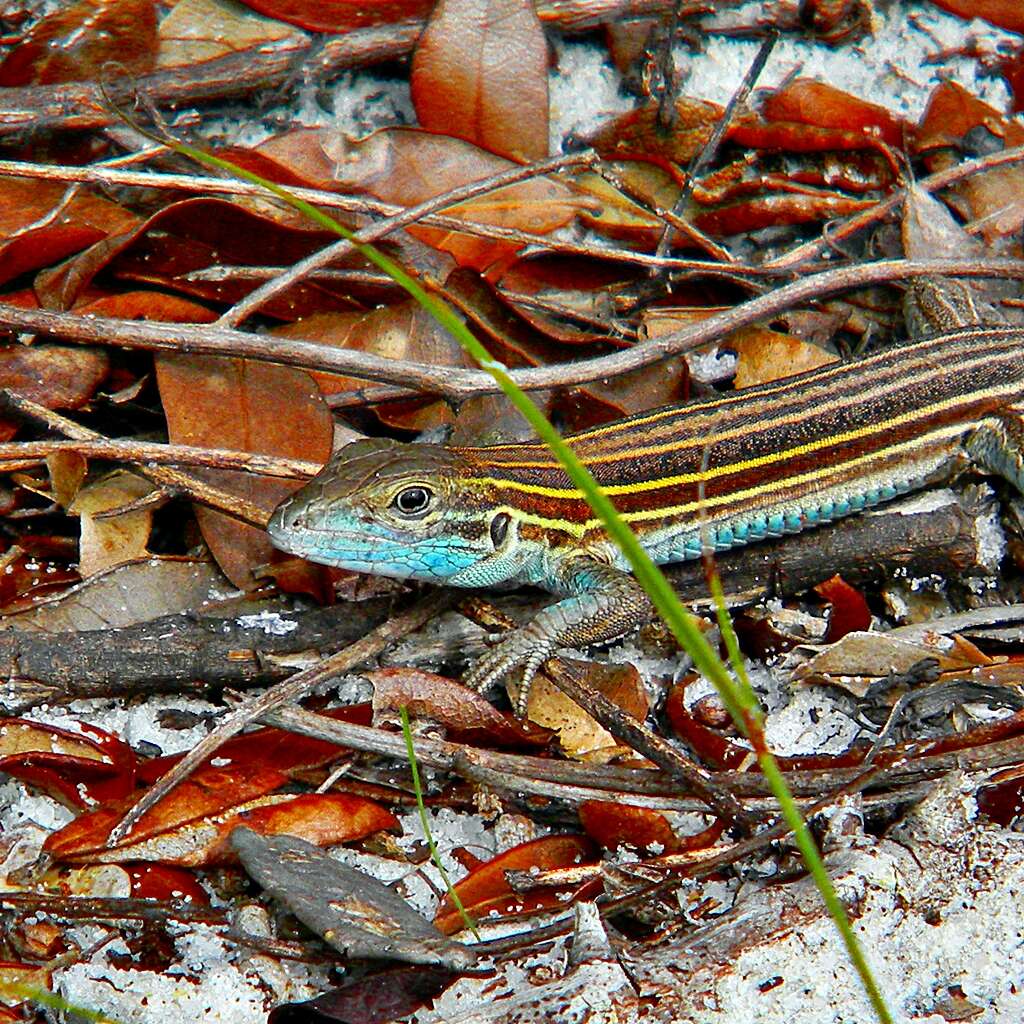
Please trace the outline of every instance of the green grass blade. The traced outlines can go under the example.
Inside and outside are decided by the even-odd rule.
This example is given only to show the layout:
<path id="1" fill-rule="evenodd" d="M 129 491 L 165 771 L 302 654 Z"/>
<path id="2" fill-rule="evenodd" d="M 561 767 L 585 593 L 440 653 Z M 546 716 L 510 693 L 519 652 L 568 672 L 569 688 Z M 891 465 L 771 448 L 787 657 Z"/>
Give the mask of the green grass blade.
<path id="1" fill-rule="evenodd" d="M 445 302 L 432 295 L 396 263 L 373 246 L 356 242 L 356 248 L 421 304 L 496 381 L 501 390 L 557 458 L 569 477 L 584 496 L 628 561 L 637 579 L 679 643 L 689 654 L 698 670 L 712 681 L 740 729 L 752 739 L 762 769 L 796 838 L 797 845 L 834 921 L 880 1024 L 892 1024 L 892 1016 L 876 983 L 798 807 L 772 754 L 758 742 L 760 711 L 752 689 L 737 684 L 676 595 L 667 579 L 644 549 L 630 527 L 621 519 L 607 495 L 533 401 L 512 380 L 502 362 L 495 360 Z M 262 187 L 320 225 L 352 241 L 354 233 L 311 204 L 290 195 L 287 189 L 218 157 L 172 140 L 156 139 L 185 156 Z M 407 745 L 412 753 L 411 734 L 407 733 Z M 729 619 L 722 602 L 723 617 Z"/>
<path id="2" fill-rule="evenodd" d="M 402 727 L 420 820 L 432 859 L 446 887 L 447 894 L 458 911 L 465 925 L 478 941 L 482 941 L 481 936 L 472 917 L 467 912 L 441 860 L 440 855 L 433 838 L 428 819 L 407 708 L 403 705 L 399 709 Z"/>

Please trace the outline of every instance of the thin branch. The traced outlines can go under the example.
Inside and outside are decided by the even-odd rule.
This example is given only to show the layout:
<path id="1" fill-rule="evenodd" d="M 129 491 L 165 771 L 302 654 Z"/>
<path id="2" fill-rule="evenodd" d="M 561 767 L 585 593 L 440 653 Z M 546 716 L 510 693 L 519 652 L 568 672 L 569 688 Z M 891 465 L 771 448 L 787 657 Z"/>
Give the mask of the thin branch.
<path id="1" fill-rule="evenodd" d="M 98 438 L 57 441 L 21 441 L 0 443 L 0 472 L 12 468 L 8 463 L 36 464 L 54 454 L 72 453 L 91 458 L 134 463 L 142 467 L 146 464 L 200 466 L 208 468 L 244 471 L 263 476 L 302 480 L 313 475 L 321 468 L 319 464 L 303 460 L 186 445 L 119 439 Z"/>
<path id="2" fill-rule="evenodd" d="M 149 467 L 138 466 L 139 474 L 173 492 L 183 494 L 199 503 L 226 513 L 260 529 L 266 528 L 270 512 L 242 498 L 211 486 L 192 476 L 174 469 L 160 466 Z M 0 404 L 24 416 L 46 425 L 49 429 L 80 441 L 106 441 L 103 436 L 10 390 L 2 389 L 0 393 Z"/>
<path id="3" fill-rule="evenodd" d="M 448 591 L 437 591 L 404 612 L 395 616 L 365 636 L 306 670 L 301 671 L 234 709 L 178 763 L 155 783 L 129 810 L 109 835 L 107 845 L 112 848 L 125 839 L 142 816 L 216 751 L 222 744 L 268 712 L 309 695 L 317 688 L 373 658 L 395 640 L 418 628 L 445 609 L 453 599 Z"/>
<path id="4" fill-rule="evenodd" d="M 0 327 L 43 333 L 90 345 L 111 344 L 134 348 L 249 358 L 396 384 L 456 401 L 499 391 L 493 379 L 485 371 L 391 359 L 369 353 L 338 349 L 299 339 L 261 335 L 210 326 L 121 320 L 45 310 L 33 310 L 0 303 Z M 779 315 L 789 309 L 851 289 L 908 278 L 939 274 L 1014 279 L 1024 279 L 1024 260 L 980 259 L 966 260 L 888 260 L 837 268 L 801 279 L 679 330 L 609 355 L 571 363 L 509 371 L 513 381 L 524 390 L 577 386 L 582 383 L 617 376 L 721 340 L 733 331 Z"/>
<path id="5" fill-rule="evenodd" d="M 884 219 L 902 204 L 906 195 L 906 190 L 902 189 L 891 194 L 873 207 L 855 214 L 845 221 L 831 227 L 823 237 L 799 246 L 764 264 L 764 268 L 778 271 L 791 270 L 811 260 L 826 254 L 831 246 Z M 928 192 L 935 192 L 993 168 L 1024 161 L 1024 146 L 1004 150 L 958 164 L 950 168 L 933 174 L 916 182 L 917 186 Z"/>
<path id="6" fill-rule="evenodd" d="M 273 298 L 312 273 L 357 251 L 359 245 L 373 243 L 395 231 L 415 223 L 448 207 L 520 182 L 572 167 L 591 166 L 598 159 L 594 151 L 583 151 L 522 166 L 516 166 L 483 179 L 468 183 L 426 200 L 378 223 L 360 230 L 350 239 L 341 239 L 301 260 L 275 278 L 257 288 L 221 316 L 216 322 L 217 326 L 237 326 Z"/>
<path id="7" fill-rule="evenodd" d="M 235 179 L 151 172 L 109 170 L 103 165 L 82 166 L 50 165 L 0 160 L 0 173 L 35 179 L 78 182 L 145 188 L 161 188 L 193 194 L 236 195 L 268 199 L 266 191 L 259 186 Z M 539 250 L 613 261 L 650 268 L 681 272 L 714 272 L 722 269 L 718 263 L 705 260 L 664 257 L 596 244 L 588 244 L 498 225 L 482 223 L 444 214 L 434 213 L 421 217 L 423 224 L 449 231 L 535 247 Z M 356 214 L 392 217 L 404 215 L 408 208 L 365 196 L 354 196 L 338 192 L 289 186 L 289 192 L 297 198 L 328 208 Z M 729 266 L 731 275 L 760 274 L 757 269 L 735 264 Z M 431 203 L 444 197 L 433 197 Z"/>

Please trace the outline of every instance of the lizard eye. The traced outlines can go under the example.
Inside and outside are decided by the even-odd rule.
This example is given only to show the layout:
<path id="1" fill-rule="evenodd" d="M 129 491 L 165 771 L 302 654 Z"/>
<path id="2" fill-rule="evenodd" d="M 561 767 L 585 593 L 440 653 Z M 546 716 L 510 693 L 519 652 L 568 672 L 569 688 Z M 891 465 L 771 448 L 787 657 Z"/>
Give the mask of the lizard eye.
<path id="1" fill-rule="evenodd" d="M 430 490 L 423 486 L 418 485 L 405 488 L 396 494 L 391 503 L 398 512 L 406 516 L 418 516 L 426 512 L 433 496 Z"/>

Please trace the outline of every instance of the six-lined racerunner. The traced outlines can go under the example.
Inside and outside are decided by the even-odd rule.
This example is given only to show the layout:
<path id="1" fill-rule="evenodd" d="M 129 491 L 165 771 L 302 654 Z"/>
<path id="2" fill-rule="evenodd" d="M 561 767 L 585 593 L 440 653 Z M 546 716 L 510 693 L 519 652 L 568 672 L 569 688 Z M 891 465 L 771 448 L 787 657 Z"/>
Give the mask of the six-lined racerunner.
<path id="1" fill-rule="evenodd" d="M 1024 481 L 1022 426 L 1017 403 L 1024 399 L 1024 328 L 974 324 L 859 360 L 705 400 L 644 412 L 567 438 L 658 564 L 700 558 L 703 542 L 719 551 L 816 527 L 950 478 L 969 465 L 1005 477 L 1020 490 Z M 465 681 L 481 690 L 518 667 L 524 672 L 516 709 L 522 714 L 533 674 L 556 649 L 611 642 L 642 624 L 651 614 L 650 602 L 582 496 L 542 443 L 457 448 L 370 438 L 340 448 L 320 473 L 275 511 L 268 529 L 276 546 L 317 562 L 364 572 L 464 587 L 534 584 L 563 597 L 478 659 Z M 962 310 L 934 309 L 935 296 L 958 293 L 931 290 L 925 325 L 957 323 L 966 317 Z"/>

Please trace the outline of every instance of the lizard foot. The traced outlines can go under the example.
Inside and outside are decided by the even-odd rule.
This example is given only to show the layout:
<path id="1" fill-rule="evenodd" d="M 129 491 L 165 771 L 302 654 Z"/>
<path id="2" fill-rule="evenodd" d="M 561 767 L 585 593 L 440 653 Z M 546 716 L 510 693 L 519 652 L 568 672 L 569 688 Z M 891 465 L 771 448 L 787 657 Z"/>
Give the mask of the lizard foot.
<path id="1" fill-rule="evenodd" d="M 544 662 L 553 655 L 559 644 L 552 639 L 545 639 L 532 634 L 528 626 L 512 633 L 479 658 L 472 667 L 464 680 L 465 684 L 480 693 L 521 666 L 522 672 L 514 705 L 514 711 L 517 717 L 524 718 L 533 679 Z"/>

